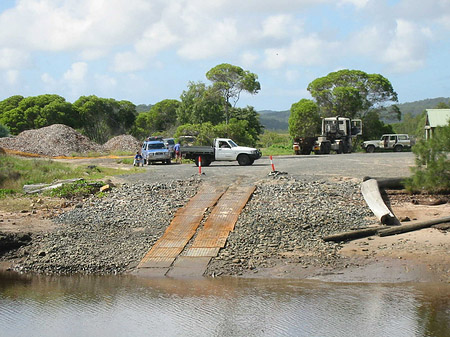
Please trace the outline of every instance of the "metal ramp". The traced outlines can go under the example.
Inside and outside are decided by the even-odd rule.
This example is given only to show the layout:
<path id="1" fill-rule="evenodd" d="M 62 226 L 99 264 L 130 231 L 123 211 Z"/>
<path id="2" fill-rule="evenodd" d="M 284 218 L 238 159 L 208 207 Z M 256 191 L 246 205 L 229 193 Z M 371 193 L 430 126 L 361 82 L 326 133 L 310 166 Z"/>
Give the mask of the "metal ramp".
<path id="1" fill-rule="evenodd" d="M 232 186 L 224 192 L 225 188 L 206 186 L 199 191 L 184 207 L 177 211 L 173 220 L 163 235 L 148 252 L 138 265 L 135 274 L 148 277 L 161 277 L 165 276 L 176 277 L 198 277 L 203 275 L 212 257 L 216 257 L 220 249 L 224 247 L 229 234 L 233 230 L 239 215 L 255 189 L 255 185 L 250 186 Z M 201 223 L 207 209 L 214 207 L 201 228 L 197 230 Z M 188 244 L 196 233 L 192 244 Z"/>

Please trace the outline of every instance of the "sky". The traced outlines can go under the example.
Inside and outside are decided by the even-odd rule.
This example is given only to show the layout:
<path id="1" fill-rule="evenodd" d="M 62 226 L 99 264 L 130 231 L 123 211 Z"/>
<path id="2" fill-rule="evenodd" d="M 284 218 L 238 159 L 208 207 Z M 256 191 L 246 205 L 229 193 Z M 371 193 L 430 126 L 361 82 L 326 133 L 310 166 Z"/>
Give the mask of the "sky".
<path id="1" fill-rule="evenodd" d="M 0 101 L 13 95 L 32 96 L 44 94 L 57 94 L 72 102 L 85 95 L 131 101 L 135 104 L 154 104 L 165 99 L 178 99 L 190 81 L 210 84 L 205 75 L 208 70 L 221 63 L 234 64 L 257 75 L 262 88 L 256 95 L 242 94 L 237 107 L 253 106 L 257 110 L 287 110 L 300 99 L 311 98 L 307 90 L 307 85 L 315 79 L 341 69 L 354 69 L 380 74 L 389 79 L 398 95 L 400 103 L 430 98 L 450 96 L 450 0 L 153 0 L 0 0 Z"/>

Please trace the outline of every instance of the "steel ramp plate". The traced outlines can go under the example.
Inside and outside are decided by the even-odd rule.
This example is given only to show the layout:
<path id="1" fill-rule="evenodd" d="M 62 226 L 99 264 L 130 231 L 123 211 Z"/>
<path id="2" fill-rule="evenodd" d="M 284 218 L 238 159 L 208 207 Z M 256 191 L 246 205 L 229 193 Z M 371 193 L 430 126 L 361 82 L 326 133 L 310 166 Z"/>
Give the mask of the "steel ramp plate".
<path id="1" fill-rule="evenodd" d="M 154 257 L 152 258 L 148 258 L 145 262 L 141 262 L 138 267 L 139 268 L 169 268 L 172 264 L 174 262 L 175 258 L 160 257 Z"/>
<path id="2" fill-rule="evenodd" d="M 192 248 L 187 248 L 181 255 L 181 256 L 200 257 L 216 257 L 219 251 L 219 248 L 194 248 L 190 247 Z"/>
<path id="3" fill-rule="evenodd" d="M 159 275 L 163 272 L 163 268 L 169 268 L 166 276 L 177 277 L 197 277 L 203 275 L 211 258 L 217 256 L 219 250 L 225 246 L 229 234 L 234 228 L 240 214 L 255 189 L 255 186 L 233 186 L 223 193 L 223 189 L 209 186 L 204 188 L 183 207 L 176 212 L 173 220 L 162 236 L 149 251 L 138 266 L 144 270 L 154 270 L 151 274 Z M 205 222 L 198 232 L 190 248 L 185 248 L 196 232 L 202 220 L 206 209 L 215 205 Z"/>

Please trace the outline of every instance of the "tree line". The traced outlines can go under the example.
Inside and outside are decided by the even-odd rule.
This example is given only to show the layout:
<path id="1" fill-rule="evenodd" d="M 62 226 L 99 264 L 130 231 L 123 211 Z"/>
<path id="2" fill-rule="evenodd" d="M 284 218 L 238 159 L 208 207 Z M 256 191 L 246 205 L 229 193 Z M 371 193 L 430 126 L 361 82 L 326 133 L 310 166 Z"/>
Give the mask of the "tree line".
<path id="1" fill-rule="evenodd" d="M 215 137 L 231 137 L 241 144 L 255 146 L 264 128 L 255 109 L 250 106 L 240 108 L 236 106 L 242 92 L 257 94 L 261 88 L 257 75 L 238 66 L 225 63 L 214 67 L 205 74 L 210 84 L 202 82 L 189 82 L 179 99 L 165 99 L 149 107 L 148 111 L 141 111 L 147 107 L 142 105 L 137 106 L 126 100 L 118 101 L 111 98 L 101 98 L 93 95 L 81 97 L 73 103 L 68 102 L 61 96 L 48 94 L 31 97 L 12 96 L 0 102 L 0 137 L 8 132 L 15 135 L 25 130 L 39 128 L 58 123 L 64 124 L 76 129 L 93 140 L 101 144 L 114 136 L 122 134 L 131 134 L 139 139 L 154 135 L 170 136 L 191 135 L 197 136 L 199 143 Z M 363 119 L 363 139 L 379 138 L 380 134 L 397 132 L 410 133 L 413 128 L 418 130 L 424 116 L 416 116 L 404 115 L 402 123 L 386 124 L 381 119 L 400 120 L 401 113 L 398 107 L 393 103 L 397 102 L 397 94 L 388 79 L 379 74 L 368 74 L 362 71 L 344 69 L 316 79 L 309 84 L 307 88 L 313 99 L 303 99 L 291 105 L 289 121 L 289 133 L 292 137 L 317 135 L 320 131 L 321 118 L 335 116 Z"/>
<path id="2" fill-rule="evenodd" d="M 18 95 L 12 96 L 0 102 L 0 136 L 5 136 L 9 133 L 15 135 L 26 130 L 39 128 L 55 124 L 65 124 L 78 130 L 92 140 L 102 144 L 115 135 L 130 134 L 140 139 L 153 135 L 177 136 L 183 134 L 196 136 L 200 139 L 229 136 L 245 145 L 255 145 L 263 129 L 258 114 L 253 107 L 239 108 L 235 106 L 243 90 L 254 95 L 261 89 L 257 75 L 236 66 L 223 63 L 209 70 L 206 75 L 211 84 L 189 82 L 187 89 L 180 95 L 180 100 L 166 99 L 152 105 L 148 111 L 137 112 L 141 108 L 126 100 L 118 101 L 111 98 L 101 98 L 94 95 L 81 97 L 73 103 L 67 102 L 62 96 L 50 94 L 28 97 Z"/>

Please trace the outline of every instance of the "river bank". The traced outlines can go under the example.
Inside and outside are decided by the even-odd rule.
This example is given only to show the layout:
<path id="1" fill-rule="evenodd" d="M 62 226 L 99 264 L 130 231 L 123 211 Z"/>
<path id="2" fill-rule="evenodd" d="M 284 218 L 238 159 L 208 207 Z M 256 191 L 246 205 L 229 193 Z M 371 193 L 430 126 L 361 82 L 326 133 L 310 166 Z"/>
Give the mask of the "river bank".
<path id="1" fill-rule="evenodd" d="M 284 175 L 276 177 L 269 176 L 256 182 L 256 191 L 242 213 L 224 248 L 210 263 L 206 274 L 211 277 L 232 276 L 251 278 L 295 278 L 345 282 L 417 282 L 426 281 L 449 282 L 449 232 L 429 229 L 387 238 L 374 237 L 341 244 L 324 242 L 321 237 L 332 233 L 374 225 L 376 221 L 362 198 L 358 179 L 339 178 L 298 180 Z M 66 274 L 78 273 L 95 274 L 123 274 L 131 271 L 167 228 L 176 210 L 184 205 L 196 192 L 202 182 L 201 177 L 193 177 L 187 180 L 158 183 L 124 184 L 114 189 L 101 199 L 94 197 L 66 205 L 65 211 L 35 209 L 24 212 L 0 213 L 0 232 L 31 233 L 32 240 L 18 249 L 7 252 L 0 257 L 3 268 L 25 273 Z M 391 206 L 399 218 L 408 216 L 412 220 L 443 216 L 450 213 L 449 205 L 427 206 L 414 204 L 404 195 L 392 195 Z"/>

